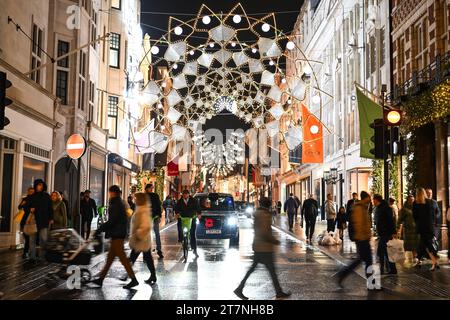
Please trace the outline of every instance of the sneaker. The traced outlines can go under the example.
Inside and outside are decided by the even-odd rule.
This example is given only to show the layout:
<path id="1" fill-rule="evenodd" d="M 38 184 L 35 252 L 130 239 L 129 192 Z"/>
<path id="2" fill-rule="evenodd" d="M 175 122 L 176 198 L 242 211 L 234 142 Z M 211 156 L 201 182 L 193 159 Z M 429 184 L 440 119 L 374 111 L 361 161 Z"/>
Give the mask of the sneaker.
<path id="1" fill-rule="evenodd" d="M 286 298 L 292 295 L 292 293 L 290 292 L 284 292 L 282 291 L 276 294 L 276 298 Z"/>
<path id="2" fill-rule="evenodd" d="M 126 285 L 122 287 L 125 289 L 130 289 L 134 287 L 139 285 L 139 283 L 136 278 L 134 278 Z"/>
<path id="3" fill-rule="evenodd" d="M 233 291 L 240 299 L 244 300 L 248 300 L 249 298 L 244 295 L 242 291 L 242 289 L 238 288 Z"/>
<path id="4" fill-rule="evenodd" d="M 160 259 L 163 259 L 164 257 L 164 256 L 162 252 L 163 251 L 158 251 L 157 253 Z"/>

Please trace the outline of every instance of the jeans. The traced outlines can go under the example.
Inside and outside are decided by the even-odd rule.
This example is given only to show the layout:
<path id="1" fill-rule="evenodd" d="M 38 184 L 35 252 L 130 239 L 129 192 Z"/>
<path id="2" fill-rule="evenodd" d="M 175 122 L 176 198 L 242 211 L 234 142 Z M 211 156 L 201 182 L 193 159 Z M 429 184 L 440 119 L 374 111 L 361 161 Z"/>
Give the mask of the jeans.
<path id="1" fill-rule="evenodd" d="M 182 230 L 182 223 L 181 218 L 178 218 L 177 220 L 177 224 L 178 238 L 178 242 L 182 242 L 183 237 Z"/>
<path id="2" fill-rule="evenodd" d="M 289 230 L 290 228 L 290 231 L 293 227 L 295 216 L 295 212 L 288 212 Z"/>
<path id="3" fill-rule="evenodd" d="M 143 259 L 147 266 L 151 274 L 151 276 L 156 276 L 156 272 L 154 263 L 153 258 L 151 253 L 151 249 L 143 253 Z M 132 264 L 134 264 L 137 259 L 141 253 L 142 252 L 140 252 L 133 250 L 132 250 L 130 254 L 130 258 L 129 258 Z"/>
<path id="4" fill-rule="evenodd" d="M 124 239 L 111 239 L 110 249 L 108 254 L 106 263 L 100 274 L 100 279 L 104 279 L 106 276 L 115 258 L 118 257 L 120 261 L 125 268 L 130 278 L 136 278 L 130 262 L 127 258 L 124 249 Z"/>
<path id="5" fill-rule="evenodd" d="M 84 239 L 88 240 L 91 232 L 91 226 L 93 218 L 92 216 L 83 216 L 82 214 L 81 219 L 81 235 Z"/>
<path id="6" fill-rule="evenodd" d="M 395 272 L 397 271 L 395 263 L 390 262 L 388 257 L 387 246 L 387 242 L 392 239 L 385 237 L 380 237 L 378 243 L 377 254 L 379 258 L 380 268 L 380 272 L 383 273 L 386 265 L 388 270 L 386 271 L 391 272 Z"/>
<path id="7" fill-rule="evenodd" d="M 279 282 L 276 272 L 274 261 L 273 252 L 254 252 L 253 262 L 250 268 L 247 272 L 240 284 L 238 288 L 241 290 L 245 287 L 246 282 L 250 276 L 255 270 L 259 263 L 264 264 L 270 274 L 273 284 L 277 294 L 283 292 Z"/>
<path id="8" fill-rule="evenodd" d="M 312 240 L 314 233 L 315 229 L 316 217 L 307 217 L 305 218 L 306 226 L 305 231 L 307 239 Z"/>
<path id="9" fill-rule="evenodd" d="M 335 230 L 335 220 L 333 219 L 327 219 L 327 232 L 334 232 Z"/>
<path id="10" fill-rule="evenodd" d="M 369 276 L 368 272 L 368 268 L 372 265 L 373 261 L 372 260 L 372 254 L 369 240 L 362 241 L 357 241 L 355 242 L 357 250 L 358 258 L 354 260 L 351 264 L 345 267 L 338 272 L 339 277 L 342 279 L 349 275 L 361 262 L 365 262 L 365 268 L 366 276 Z"/>
<path id="11" fill-rule="evenodd" d="M 160 230 L 160 226 L 159 226 L 161 218 L 156 218 L 154 221 L 153 225 L 153 229 L 155 234 L 156 248 L 158 252 L 161 252 L 161 247 Z"/>
<path id="12" fill-rule="evenodd" d="M 43 229 L 39 229 L 37 233 L 29 236 L 30 257 L 31 259 L 35 259 L 38 257 L 36 253 L 36 243 L 37 237 L 39 238 L 40 250 L 40 257 L 44 256 L 46 243 L 47 242 L 48 234 L 48 228 L 41 228 Z"/>
<path id="13" fill-rule="evenodd" d="M 166 208 L 165 211 L 165 222 L 167 225 L 170 221 L 170 219 L 172 215 L 173 209 L 171 208 Z"/>

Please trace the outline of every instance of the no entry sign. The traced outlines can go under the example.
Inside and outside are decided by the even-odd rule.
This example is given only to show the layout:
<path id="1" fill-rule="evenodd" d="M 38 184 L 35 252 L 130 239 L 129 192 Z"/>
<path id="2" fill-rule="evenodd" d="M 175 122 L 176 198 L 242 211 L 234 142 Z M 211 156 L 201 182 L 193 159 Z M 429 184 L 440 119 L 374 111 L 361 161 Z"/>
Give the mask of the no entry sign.
<path id="1" fill-rule="evenodd" d="M 86 142 L 84 138 L 79 134 L 72 134 L 67 141 L 66 146 L 66 151 L 68 155 L 71 159 L 77 159 L 81 158 L 84 154 L 86 150 Z"/>

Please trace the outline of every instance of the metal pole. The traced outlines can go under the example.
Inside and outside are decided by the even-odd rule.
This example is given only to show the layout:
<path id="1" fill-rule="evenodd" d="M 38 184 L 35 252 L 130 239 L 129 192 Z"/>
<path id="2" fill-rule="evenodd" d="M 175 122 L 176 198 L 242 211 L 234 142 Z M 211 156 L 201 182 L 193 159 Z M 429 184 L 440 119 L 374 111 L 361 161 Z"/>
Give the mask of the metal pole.
<path id="1" fill-rule="evenodd" d="M 77 209 L 76 214 L 77 220 L 77 224 L 76 228 L 79 234 L 83 237 L 85 236 L 83 235 L 81 235 L 81 216 L 80 212 L 81 208 L 81 200 L 80 196 L 81 192 L 81 156 L 78 160 L 78 166 L 77 171 L 78 169 L 77 180 L 77 190 L 78 188 L 77 199 L 76 207 Z"/>

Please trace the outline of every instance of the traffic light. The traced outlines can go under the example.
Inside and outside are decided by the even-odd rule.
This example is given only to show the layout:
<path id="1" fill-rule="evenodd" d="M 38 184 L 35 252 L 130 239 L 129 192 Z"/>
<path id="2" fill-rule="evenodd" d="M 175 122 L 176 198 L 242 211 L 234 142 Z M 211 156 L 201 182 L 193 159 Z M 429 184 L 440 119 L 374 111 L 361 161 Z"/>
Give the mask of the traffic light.
<path id="1" fill-rule="evenodd" d="M 387 126 L 400 126 L 403 120 L 403 114 L 401 110 L 395 109 L 391 109 L 387 110 L 384 110 L 383 116 L 384 124 Z"/>
<path id="2" fill-rule="evenodd" d="M 369 126 L 374 130 L 374 134 L 371 138 L 371 140 L 374 144 L 374 148 L 369 151 L 374 155 L 375 159 L 383 159 L 387 158 L 389 151 L 389 143 L 390 139 L 389 130 L 384 124 L 382 119 L 377 119 Z"/>
<path id="3" fill-rule="evenodd" d="M 13 103 L 10 99 L 6 98 L 6 89 L 7 89 L 12 86 L 11 81 L 7 80 L 7 76 L 5 72 L 0 72 L 0 130 L 3 130 L 5 126 L 6 126 L 10 123 L 9 119 L 5 116 L 5 112 L 6 106 L 7 106 Z"/>
<path id="4" fill-rule="evenodd" d="M 391 135 L 390 154 L 393 156 L 406 155 L 407 148 L 406 146 L 406 142 L 403 137 L 400 136 L 399 128 L 398 126 L 396 127 L 392 127 L 391 130 Z"/>

